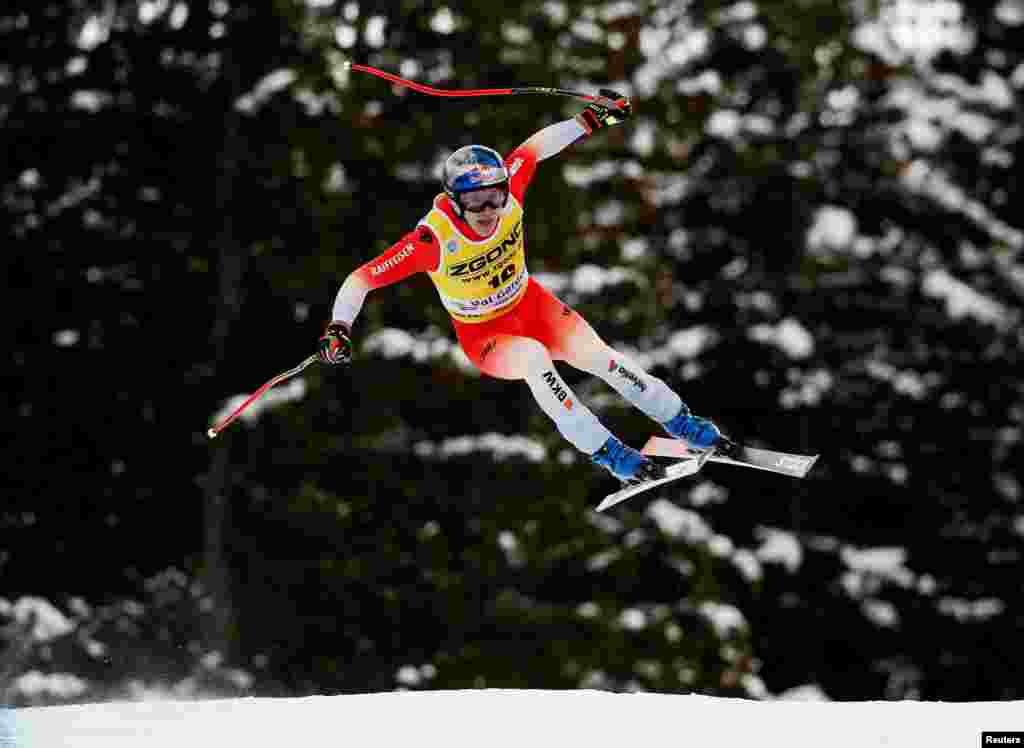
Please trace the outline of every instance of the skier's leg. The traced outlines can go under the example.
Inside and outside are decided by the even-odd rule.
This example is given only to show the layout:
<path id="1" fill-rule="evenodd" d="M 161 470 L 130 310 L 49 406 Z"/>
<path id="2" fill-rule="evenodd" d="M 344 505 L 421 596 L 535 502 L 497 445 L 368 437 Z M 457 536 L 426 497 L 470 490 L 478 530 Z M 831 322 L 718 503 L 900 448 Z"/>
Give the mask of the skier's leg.
<path id="1" fill-rule="evenodd" d="M 595 453 L 612 435 L 599 421 L 589 408 L 579 401 L 568 385 L 558 373 L 546 348 L 537 340 L 520 336 L 498 335 L 486 343 L 488 350 L 481 363 L 480 369 L 493 377 L 524 380 L 538 404 L 554 422 L 560 433 L 579 450 L 589 455 Z"/>
<path id="2" fill-rule="evenodd" d="M 566 341 L 566 359 L 571 365 L 600 377 L 630 402 L 658 423 L 672 436 L 684 439 L 693 446 L 708 447 L 718 444 L 722 436 L 716 425 L 709 420 L 692 415 L 688 407 L 664 381 L 644 371 L 626 356 L 607 345 L 582 318 Z"/>
<path id="3" fill-rule="evenodd" d="M 495 377 L 525 381 L 539 406 L 553 420 L 562 437 L 625 483 L 664 476 L 664 469 L 634 449 L 624 444 L 610 433 L 587 407 L 581 403 L 558 373 L 546 347 L 534 338 L 490 331 L 485 334 L 457 325 L 457 330 L 464 350 L 481 371 Z"/>
<path id="4" fill-rule="evenodd" d="M 662 380 L 646 372 L 627 356 L 607 345 L 583 317 L 541 287 L 531 310 L 532 323 L 541 333 L 537 336 L 549 347 L 555 360 L 565 360 L 573 366 L 601 378 L 632 404 L 661 425 L 672 436 L 685 439 L 694 446 L 707 447 L 715 445 L 721 438 L 721 433 L 712 422 L 692 415 L 679 396 Z"/>
<path id="5" fill-rule="evenodd" d="M 581 403 L 556 370 L 549 349 L 530 331 L 535 326 L 534 303 L 543 289 L 531 279 L 526 297 L 516 310 L 493 320 L 476 324 L 453 322 L 461 347 L 471 362 L 483 373 L 498 378 L 524 381 L 540 407 L 554 422 L 560 433 L 579 450 L 625 483 L 657 478 L 664 476 L 664 468 L 614 437 L 585 405 Z"/>
<path id="6" fill-rule="evenodd" d="M 555 358 L 602 379 L 632 404 L 654 420 L 663 423 L 673 418 L 682 409 L 682 400 L 663 380 L 646 372 L 627 356 L 607 345 L 580 314 L 548 294 L 547 309 L 541 312 L 549 338 L 548 343 Z"/>

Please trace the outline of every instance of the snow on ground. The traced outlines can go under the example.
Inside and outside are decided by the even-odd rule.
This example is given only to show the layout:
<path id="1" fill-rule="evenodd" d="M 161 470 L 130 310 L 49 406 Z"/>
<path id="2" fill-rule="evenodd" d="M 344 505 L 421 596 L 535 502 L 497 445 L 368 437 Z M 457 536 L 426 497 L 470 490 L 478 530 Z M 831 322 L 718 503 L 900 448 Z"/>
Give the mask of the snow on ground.
<path id="1" fill-rule="evenodd" d="M 122 748 L 194 748 L 226 746 L 316 748 L 320 746 L 440 746 L 447 748 L 516 746 L 585 746 L 589 748 L 641 745 L 702 746 L 786 746 L 790 748 L 868 748 L 872 746 L 916 746 L 960 748 L 983 745 L 982 731 L 1024 730 L 1024 702 L 818 702 L 796 692 L 790 700 L 759 701 L 717 698 L 695 695 L 629 694 L 589 691 L 475 690 L 461 691 L 406 692 L 301 698 L 257 698 L 191 702 L 106 703 L 94 705 L 0 710 L 0 748 Z M 5 728 L 9 733 L 13 722 L 15 743 L 5 742 Z"/>

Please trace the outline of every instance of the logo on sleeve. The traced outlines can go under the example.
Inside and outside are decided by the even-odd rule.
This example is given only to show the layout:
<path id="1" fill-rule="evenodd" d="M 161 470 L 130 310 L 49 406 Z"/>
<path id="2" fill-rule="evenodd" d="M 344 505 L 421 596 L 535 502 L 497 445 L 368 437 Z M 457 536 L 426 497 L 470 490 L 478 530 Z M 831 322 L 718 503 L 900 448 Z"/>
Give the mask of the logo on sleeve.
<path id="1" fill-rule="evenodd" d="M 376 276 L 394 268 L 413 254 L 416 246 L 411 243 L 407 243 L 403 248 L 391 257 L 371 267 L 371 275 Z"/>
<path id="2" fill-rule="evenodd" d="M 514 176 L 523 164 L 524 163 L 523 158 L 517 157 L 508 168 L 510 176 Z"/>

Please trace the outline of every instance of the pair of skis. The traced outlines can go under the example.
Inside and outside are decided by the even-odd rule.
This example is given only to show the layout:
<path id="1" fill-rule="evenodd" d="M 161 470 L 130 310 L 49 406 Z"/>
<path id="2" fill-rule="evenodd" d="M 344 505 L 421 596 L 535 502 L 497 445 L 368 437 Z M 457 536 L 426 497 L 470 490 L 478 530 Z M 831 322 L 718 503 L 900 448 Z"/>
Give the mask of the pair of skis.
<path id="1" fill-rule="evenodd" d="M 670 438 L 652 436 L 641 451 L 647 456 L 674 461 L 666 469 L 666 477 L 627 486 L 605 497 L 597 507 L 597 511 L 603 511 L 649 489 L 697 473 L 708 461 L 741 466 L 777 473 L 797 478 L 805 477 L 818 459 L 818 455 L 802 455 L 737 445 L 724 454 L 714 450 L 698 450 L 689 448 L 685 442 Z"/>
<path id="2" fill-rule="evenodd" d="M 597 511 L 603 511 L 649 489 L 696 473 L 709 461 L 754 468 L 799 478 L 805 477 L 818 459 L 818 455 L 801 455 L 730 444 L 728 450 L 698 450 L 689 448 L 685 442 L 669 438 L 652 436 L 642 450 L 644 454 L 658 459 L 672 461 L 667 468 L 665 477 L 627 486 L 607 496 L 597 507 Z M 232 412 L 207 431 L 208 438 L 213 439 L 268 390 L 279 383 L 300 373 L 318 361 L 318 356 L 314 354 L 304 359 L 299 365 L 274 377 L 247 398 Z"/>

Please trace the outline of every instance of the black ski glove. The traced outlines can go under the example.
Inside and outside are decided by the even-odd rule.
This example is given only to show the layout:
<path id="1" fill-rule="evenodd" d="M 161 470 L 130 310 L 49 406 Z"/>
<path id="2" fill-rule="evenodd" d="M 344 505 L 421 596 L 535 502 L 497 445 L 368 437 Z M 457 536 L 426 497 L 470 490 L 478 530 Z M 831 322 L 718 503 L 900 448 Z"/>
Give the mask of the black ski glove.
<path id="1" fill-rule="evenodd" d="M 614 91 L 607 89 L 599 89 L 599 95 L 614 102 L 614 107 L 605 106 L 596 102 L 592 102 L 577 116 L 577 120 L 582 124 L 589 134 L 603 128 L 619 124 L 632 115 L 632 106 L 629 99 Z"/>
<path id="2" fill-rule="evenodd" d="M 322 362 L 333 365 L 350 363 L 353 349 L 350 334 L 350 327 L 344 322 L 334 321 L 329 324 L 319 340 L 317 355 Z"/>

